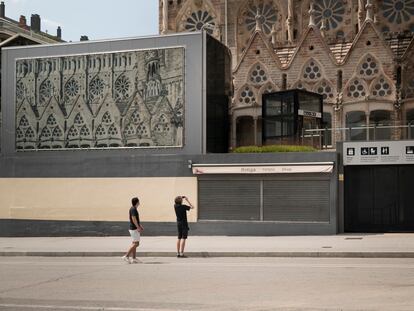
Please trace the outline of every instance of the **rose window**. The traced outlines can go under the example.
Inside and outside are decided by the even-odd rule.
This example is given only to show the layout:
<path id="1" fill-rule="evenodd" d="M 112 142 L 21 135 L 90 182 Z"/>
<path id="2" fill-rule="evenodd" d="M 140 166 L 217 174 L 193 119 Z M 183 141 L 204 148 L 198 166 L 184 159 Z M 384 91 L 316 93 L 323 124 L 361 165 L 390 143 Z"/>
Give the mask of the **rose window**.
<path id="1" fill-rule="evenodd" d="M 247 86 L 240 92 L 239 102 L 242 104 L 248 105 L 253 104 L 256 102 L 254 94 L 252 90 Z"/>
<path id="2" fill-rule="evenodd" d="M 41 84 L 39 92 L 40 96 L 39 100 L 42 103 L 46 102 L 52 95 L 53 89 L 52 83 L 48 80 L 47 80 Z"/>
<path id="3" fill-rule="evenodd" d="M 305 67 L 303 75 L 303 78 L 310 80 L 315 80 L 321 78 L 321 71 L 318 65 L 315 61 L 310 61 L 306 67 Z"/>
<path id="4" fill-rule="evenodd" d="M 262 30 L 263 30 L 267 36 L 271 33 L 273 25 L 277 22 L 277 17 L 276 12 L 270 1 L 266 3 L 262 2 L 258 4 L 252 4 L 248 9 L 246 14 L 245 23 L 248 31 L 251 32 L 255 29 L 256 25 L 256 16 L 259 15 L 260 17 L 259 21 L 262 26 Z"/>
<path id="5" fill-rule="evenodd" d="M 110 112 L 105 112 L 105 113 L 102 118 L 102 123 L 111 124 L 112 122 L 111 117 L 109 113 Z"/>
<path id="6" fill-rule="evenodd" d="M 372 94 L 375 96 L 383 97 L 388 96 L 389 96 L 392 94 L 392 90 L 389 82 L 382 78 L 375 84 Z"/>
<path id="7" fill-rule="evenodd" d="M 72 97 L 76 96 L 79 92 L 79 86 L 78 82 L 74 79 L 71 79 L 66 83 L 65 88 L 65 93 L 68 97 Z"/>
<path id="8" fill-rule="evenodd" d="M 35 138 L 35 134 L 32 128 L 30 126 L 26 131 L 25 135 L 26 139 L 33 139 Z"/>
<path id="9" fill-rule="evenodd" d="M 114 136 L 118 135 L 118 131 L 115 125 L 113 124 L 112 124 L 109 129 L 108 131 L 109 135 Z"/>
<path id="10" fill-rule="evenodd" d="M 319 27 L 324 19 L 326 23 L 327 30 L 334 29 L 338 28 L 338 27 L 342 22 L 344 18 L 345 10 L 345 6 L 343 1 L 339 0 L 340 1 L 332 0 L 315 0 L 314 3 L 315 17 L 315 21 Z"/>
<path id="11" fill-rule="evenodd" d="M 383 16 L 391 23 L 401 24 L 404 22 L 409 22 L 411 18 L 414 14 L 414 0 L 383 0 L 382 7 L 383 12 Z"/>
<path id="12" fill-rule="evenodd" d="M 131 114 L 131 119 L 134 124 L 136 124 L 140 123 L 141 119 L 140 118 L 139 112 L 138 111 L 134 111 L 132 115 Z"/>
<path id="13" fill-rule="evenodd" d="M 210 35 L 211 33 L 212 35 L 215 24 L 214 19 L 207 11 L 203 11 L 199 10 L 200 11 L 194 12 L 188 17 L 186 22 L 185 29 L 189 31 L 198 31 L 202 30 L 204 25 L 209 25 L 204 28 Z"/>
<path id="14" fill-rule="evenodd" d="M 30 126 L 29 125 L 29 123 L 27 118 L 25 117 L 27 116 L 24 116 L 20 119 L 19 126 L 24 127 Z"/>
<path id="15" fill-rule="evenodd" d="M 323 81 L 318 87 L 316 91 L 320 94 L 323 95 L 323 100 L 329 100 L 334 98 L 333 90 L 331 85 L 325 81 Z"/>
<path id="16" fill-rule="evenodd" d="M 80 135 L 79 134 L 78 130 L 74 127 L 72 126 L 69 131 L 68 134 L 69 138 L 76 138 Z"/>
<path id="17" fill-rule="evenodd" d="M 47 125 L 50 126 L 54 126 L 58 123 L 57 122 L 54 116 L 52 115 L 50 115 L 47 120 Z"/>
<path id="18" fill-rule="evenodd" d="M 360 72 L 359 70 L 360 75 L 364 76 L 371 77 L 379 72 L 378 65 L 376 61 L 376 60 L 369 56 L 366 59 L 362 64 L 360 67 Z"/>
<path id="19" fill-rule="evenodd" d="M 268 78 L 267 78 L 265 70 L 259 65 L 256 65 L 254 69 L 252 71 L 250 77 L 250 81 L 257 84 L 263 83 L 267 82 Z"/>
<path id="20" fill-rule="evenodd" d="M 124 132 L 125 134 L 126 135 L 130 136 L 135 134 L 135 130 L 132 124 L 128 124 L 127 127 L 126 127 Z"/>
<path id="21" fill-rule="evenodd" d="M 130 82 L 128 78 L 124 75 L 122 75 L 116 80 L 115 85 L 115 89 L 118 97 L 123 99 L 129 97 L 128 94 L 130 87 Z"/>
<path id="22" fill-rule="evenodd" d="M 54 128 L 52 136 L 54 137 L 52 138 L 60 138 L 62 135 L 63 134 L 60 128 L 58 126 Z"/>
<path id="23" fill-rule="evenodd" d="M 18 100 L 22 100 L 24 98 L 25 92 L 25 88 L 23 83 L 22 82 L 18 82 L 16 86 L 16 96 Z"/>
<path id="24" fill-rule="evenodd" d="M 364 86 L 360 80 L 354 80 L 348 88 L 348 97 L 358 98 L 361 97 L 365 97 L 366 95 L 366 91 Z"/>
<path id="25" fill-rule="evenodd" d="M 83 117 L 79 114 L 78 113 L 75 117 L 74 122 L 74 124 L 79 125 L 85 124 L 84 123 Z"/>
<path id="26" fill-rule="evenodd" d="M 104 89 L 104 84 L 103 80 L 98 77 L 91 82 L 89 86 L 90 88 L 90 97 L 93 98 L 94 98 L 102 94 Z"/>

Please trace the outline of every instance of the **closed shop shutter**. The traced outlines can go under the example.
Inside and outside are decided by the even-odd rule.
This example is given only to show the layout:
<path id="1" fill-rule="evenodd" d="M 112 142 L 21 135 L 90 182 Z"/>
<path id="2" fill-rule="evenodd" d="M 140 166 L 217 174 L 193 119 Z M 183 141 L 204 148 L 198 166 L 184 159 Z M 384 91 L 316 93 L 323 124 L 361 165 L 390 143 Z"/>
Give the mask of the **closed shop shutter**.
<path id="1" fill-rule="evenodd" d="M 263 220 L 269 221 L 325 222 L 329 222 L 330 215 L 329 210 L 329 180 L 265 180 L 263 187 Z"/>
<path id="2" fill-rule="evenodd" d="M 199 220 L 260 220 L 260 181 L 256 180 L 199 180 Z"/>

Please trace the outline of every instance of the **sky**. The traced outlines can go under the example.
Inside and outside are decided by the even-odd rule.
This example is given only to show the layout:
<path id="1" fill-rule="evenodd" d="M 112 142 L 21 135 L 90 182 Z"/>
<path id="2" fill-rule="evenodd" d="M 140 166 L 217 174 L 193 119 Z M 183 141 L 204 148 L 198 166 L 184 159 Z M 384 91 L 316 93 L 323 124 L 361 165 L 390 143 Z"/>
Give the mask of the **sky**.
<path id="1" fill-rule="evenodd" d="M 132 37 L 158 34 L 158 0 L 2 0 L 5 4 L 6 16 L 15 20 L 19 20 L 20 15 L 25 15 L 29 26 L 31 14 L 38 14 L 41 18 L 41 30 L 55 36 L 58 25 L 62 28 L 62 39 L 66 41 L 79 41 L 81 35 L 87 35 L 90 40 L 95 40 L 128 37 Z"/>

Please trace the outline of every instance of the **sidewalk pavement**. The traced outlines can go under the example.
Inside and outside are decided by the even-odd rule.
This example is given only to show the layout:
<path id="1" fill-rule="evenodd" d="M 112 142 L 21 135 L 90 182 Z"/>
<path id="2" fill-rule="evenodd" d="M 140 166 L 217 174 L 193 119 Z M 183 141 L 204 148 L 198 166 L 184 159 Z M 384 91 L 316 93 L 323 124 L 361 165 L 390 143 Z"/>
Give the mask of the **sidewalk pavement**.
<path id="1" fill-rule="evenodd" d="M 346 234 L 330 236 L 284 236 L 262 237 L 196 236 L 189 236 L 186 247 L 186 255 L 190 257 L 334 257 L 357 258 L 414 258 L 414 233 L 407 234 Z M 0 256 L 39 256 L 62 257 L 66 256 L 75 257 L 89 256 L 94 257 L 122 256 L 130 244 L 130 237 L 28 237 L 26 238 L 0 238 Z M 145 235 L 141 237 L 141 244 L 138 250 L 138 256 L 145 257 L 167 257 L 176 256 L 176 238 L 171 236 L 147 237 Z"/>

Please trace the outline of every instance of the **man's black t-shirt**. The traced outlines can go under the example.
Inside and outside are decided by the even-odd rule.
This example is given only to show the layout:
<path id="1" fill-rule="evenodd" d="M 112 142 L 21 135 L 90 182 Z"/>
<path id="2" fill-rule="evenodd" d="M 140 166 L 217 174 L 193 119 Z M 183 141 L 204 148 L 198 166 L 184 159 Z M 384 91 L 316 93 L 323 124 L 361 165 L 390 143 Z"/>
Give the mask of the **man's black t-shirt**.
<path id="1" fill-rule="evenodd" d="M 135 216 L 137 218 L 137 222 L 139 226 L 140 225 L 140 221 L 139 214 L 137 210 L 133 205 L 129 210 L 130 230 L 136 230 L 137 228 L 132 220 L 132 216 Z"/>
<path id="2" fill-rule="evenodd" d="M 191 210 L 190 206 L 185 205 L 175 204 L 174 206 L 177 219 L 177 223 L 178 225 L 182 225 L 187 228 L 188 228 L 187 215 L 187 211 Z"/>

